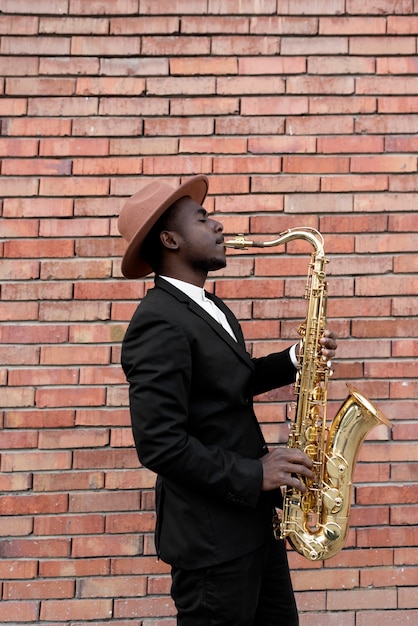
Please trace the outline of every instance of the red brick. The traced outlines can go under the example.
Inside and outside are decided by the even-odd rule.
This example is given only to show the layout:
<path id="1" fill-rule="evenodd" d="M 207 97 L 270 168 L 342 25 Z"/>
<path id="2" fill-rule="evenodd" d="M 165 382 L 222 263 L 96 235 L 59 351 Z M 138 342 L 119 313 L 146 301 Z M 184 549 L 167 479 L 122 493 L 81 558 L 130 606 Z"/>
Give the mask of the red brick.
<path id="1" fill-rule="evenodd" d="M 98 111 L 99 115 L 111 116 L 124 115 L 140 115 L 144 116 L 151 115 L 168 115 L 169 111 L 169 101 L 165 98 L 160 98 L 156 97 L 152 98 L 130 97 L 102 97 L 100 100 L 99 110 Z"/>
<path id="2" fill-rule="evenodd" d="M 107 155 L 108 153 L 109 142 L 107 138 L 83 138 L 67 139 L 64 143 L 61 139 L 51 138 L 46 139 L 41 139 L 40 144 L 40 156 L 84 156 L 95 155 L 93 156 Z"/>
<path id="3" fill-rule="evenodd" d="M 165 58 L 150 58 L 134 57 L 132 58 L 105 58 L 101 59 L 101 72 L 105 75 L 115 75 L 119 76 L 124 75 L 132 75 L 149 77 L 150 76 L 169 75 L 169 61 Z"/>
<path id="4" fill-rule="evenodd" d="M 109 619 L 112 613 L 112 600 L 108 600 L 72 599 L 74 600 L 67 599 L 65 600 L 46 600 L 42 602 L 40 614 L 40 619 L 45 621 L 60 620 L 71 621 L 79 619 L 84 619 L 91 620 L 96 618 L 103 619 Z"/>
<path id="5" fill-rule="evenodd" d="M 44 365 L 49 364 L 65 365 L 86 363 L 107 364 L 109 361 L 109 348 L 106 346 L 84 346 L 67 345 L 63 346 L 43 346 L 41 349 L 41 356 L 40 363 Z"/>
<path id="6" fill-rule="evenodd" d="M 343 136 L 339 137 L 334 136 L 330 137 L 318 137 L 318 152 L 327 154 L 344 153 L 372 153 L 383 152 L 384 146 L 384 139 L 381 137 L 370 137 L 366 136 L 362 137 L 351 137 Z"/>
<path id="7" fill-rule="evenodd" d="M 311 571 L 301 571 L 293 572 L 292 578 L 295 590 L 307 589 L 314 590 L 328 589 L 328 594 L 330 594 L 332 589 L 341 588 L 352 589 L 358 586 L 359 576 L 359 572 L 355 569 L 338 569 L 338 577 L 336 577 L 334 571 L 325 569 L 315 571 L 315 575 L 313 577 Z"/>
<path id="8" fill-rule="evenodd" d="M 302 156 L 287 156 L 283 158 L 283 172 L 300 173 L 340 173 L 349 171 L 349 162 L 348 158 L 340 157 L 326 157 L 316 156 L 315 158 Z"/>
<path id="9" fill-rule="evenodd" d="M 101 515 L 81 515 L 52 516 L 44 515 L 35 518 L 33 532 L 36 535 L 65 535 L 102 534 L 104 530 L 104 517 Z"/>
<path id="10" fill-rule="evenodd" d="M 7 178 L 3 178 L 2 183 L 2 193 L 3 197 L 12 196 L 35 196 L 38 192 L 38 181 L 36 178 L 30 179 L 18 178 L 11 177 Z"/>
<path id="11" fill-rule="evenodd" d="M 241 154 L 246 152 L 247 142 L 246 138 L 228 138 L 224 137 L 220 138 L 189 138 L 180 139 L 179 149 L 179 153 L 213 153 L 220 154 L 224 153 L 229 154 Z"/>
<path id="12" fill-rule="evenodd" d="M 341 96 L 321 96 L 311 97 L 309 101 L 309 109 L 311 114 L 319 115 L 317 114 L 325 115 L 331 110 L 339 114 L 358 114 L 355 119 L 342 120 L 346 125 L 355 126 L 359 115 L 369 113 L 376 113 L 377 109 L 376 99 L 372 97 L 358 97 L 354 96 L 349 98 Z M 375 127 L 374 121 L 377 118 L 373 117 L 372 127 Z M 370 122 L 370 118 L 367 118 L 366 122 Z M 316 123 L 314 118 L 313 123 Z"/>
<path id="13" fill-rule="evenodd" d="M 143 468 L 139 469 L 112 472 L 108 471 L 106 474 L 106 480 L 105 485 L 107 489 L 152 489 L 155 484 L 155 477 L 153 473 Z M 107 519 L 111 518 L 113 516 L 108 516 Z"/>
<path id="14" fill-rule="evenodd" d="M 139 576 L 131 577 L 118 576 L 116 577 L 108 577 L 104 580 L 97 578 L 84 579 L 80 581 L 80 597 L 83 598 L 127 597 L 132 596 L 132 585 L 134 586 L 135 592 L 135 596 L 142 596 L 146 595 L 147 580 L 146 576 L 138 577 Z"/>
<path id="15" fill-rule="evenodd" d="M 25 346 L 0 346 L 0 356 L 2 363 L 8 365 L 35 364 L 39 364 L 39 347 Z"/>
<path id="16" fill-rule="evenodd" d="M 56 581 L 50 580 L 48 581 L 22 581 L 18 582 L 4 583 L 3 596 L 5 600 L 24 599 L 39 599 L 62 598 L 72 598 L 74 593 L 74 581 Z"/>
<path id="17" fill-rule="evenodd" d="M 78 430 L 60 431 L 51 430 L 39 433 L 39 442 L 38 444 L 40 449 L 51 449 L 74 448 L 84 447 L 89 448 L 102 447 L 108 445 L 109 441 L 109 432 L 105 429 L 76 429 Z"/>
<path id="18" fill-rule="evenodd" d="M 121 384 L 125 383 L 125 380 L 122 368 L 119 365 L 113 368 L 108 366 L 100 367 L 95 366 L 90 368 L 84 366 L 80 371 L 80 384 L 113 384 Z M 113 341 L 118 340 L 118 334 L 114 334 Z M 123 331 L 119 336 L 123 338 Z"/>
<path id="19" fill-rule="evenodd" d="M 0 477 L 0 488 L 2 492 L 17 491 L 26 491 L 32 488 L 32 479 L 30 473 L 20 473 L 12 476 L 4 474 Z"/>
<path id="20" fill-rule="evenodd" d="M 74 577 L 79 578 L 85 576 L 106 576 L 109 572 L 109 559 L 103 558 L 96 558 L 94 559 L 89 558 L 85 559 L 57 559 L 40 561 L 39 566 L 39 577 Z"/>
<path id="21" fill-rule="evenodd" d="M 0 563 L 0 577 L 2 581 L 24 579 L 32 579 L 37 577 L 37 569 L 38 564 L 36 560 L 22 560 L 1 558 Z"/>
<path id="22" fill-rule="evenodd" d="M 41 17 L 39 21 L 39 33 L 82 34 L 107 34 L 109 29 L 109 22 L 107 18 L 90 18 L 86 17 L 83 19 L 66 16 L 65 18 L 59 17 Z"/>
<path id="23" fill-rule="evenodd" d="M 5 260 L 0 270 L 0 278 L 3 280 L 27 280 L 39 278 L 39 262 L 21 261 L 9 261 Z"/>
<path id="24" fill-rule="evenodd" d="M 60 343 L 68 341 L 68 327 L 66 326 L 53 325 L 31 326 L 23 326 L 17 327 L 3 327 L 0 331 L 0 341 L 3 343 L 21 343 L 25 344 L 36 343 Z"/>
<path id="25" fill-rule="evenodd" d="M 105 403 L 105 389 L 95 390 L 93 394 L 93 388 L 86 387 L 77 389 L 63 388 L 56 387 L 51 389 L 43 388 L 37 389 L 35 393 L 35 402 L 40 408 L 51 407 L 84 406 L 103 406 Z"/>
<path id="26" fill-rule="evenodd" d="M 115 575 L 124 575 L 130 572 L 133 574 L 142 574 L 146 572 L 150 574 L 167 574 L 169 571 L 169 566 L 160 560 L 153 558 L 142 556 L 130 558 L 112 559 L 112 564 L 111 573 Z"/>
<path id="27" fill-rule="evenodd" d="M 339 16 L 337 17 L 322 17 L 320 20 L 320 34 L 325 35 L 356 35 L 360 34 L 369 35 L 382 35 L 386 34 L 386 19 L 383 17 L 351 17 Z"/>
<path id="28" fill-rule="evenodd" d="M 126 35 L 129 34 L 173 34 L 179 31 L 179 17 L 175 16 L 171 17 L 156 17 L 142 16 L 140 17 L 131 16 L 127 17 L 112 17 L 110 20 L 110 34 Z M 184 19 L 182 15 L 182 29 L 185 33 L 184 24 Z"/>
<path id="29" fill-rule="evenodd" d="M 96 57 L 75 57 L 67 56 L 57 57 L 41 57 L 39 60 L 39 72 L 45 75 L 81 75 L 88 74 L 86 75 L 97 74 L 99 71 L 99 66 L 100 60 Z"/>
<path id="30" fill-rule="evenodd" d="M 378 74 L 413 74 L 417 66 L 418 59 L 415 57 L 384 57 L 376 59 L 376 70 Z M 407 18 L 408 24 L 414 28 L 415 19 L 409 15 Z"/>
<path id="31" fill-rule="evenodd" d="M 393 14 L 402 13 L 411 13 L 411 4 L 410 0 L 402 0 L 394 7 L 392 2 L 389 0 L 374 0 L 366 5 L 365 3 L 360 0 L 347 0 L 347 12 L 357 14 L 382 14 L 395 13 Z"/>
<path id="32" fill-rule="evenodd" d="M 91 260 L 87 261 L 79 259 L 71 259 L 65 260 L 45 261 L 41 262 L 41 269 L 40 276 L 42 280 L 65 279 L 77 279 L 82 277 L 83 279 L 98 278 L 109 278 L 111 275 L 111 260 Z M 79 312 L 83 308 L 79 306 Z"/>
<path id="33" fill-rule="evenodd" d="M 358 191 L 377 191 L 375 190 L 386 191 L 388 188 L 388 180 L 387 176 L 380 175 L 351 175 L 341 176 L 338 175 L 321 179 L 321 188 L 324 192 L 339 193 Z"/>
<path id="34" fill-rule="evenodd" d="M 0 32 L 3 34 L 8 34 L 12 33 L 15 35 L 19 34 L 22 35 L 37 35 L 38 31 L 38 19 L 35 17 L 13 15 L 13 16 L 4 15 L 0 17 Z"/>
<path id="35" fill-rule="evenodd" d="M 28 103 L 28 114 L 35 116 L 43 116 L 47 115 L 54 116 L 78 116 L 93 115 L 97 114 L 98 102 L 97 98 L 73 97 L 53 97 L 29 98 Z"/>
<path id="36" fill-rule="evenodd" d="M 348 50 L 348 40 L 343 37 L 336 38 L 332 37 L 322 37 L 318 36 L 314 38 L 294 37 L 283 38 L 281 49 L 281 55 L 338 55 L 347 54 Z"/>
<path id="37" fill-rule="evenodd" d="M 70 539 L 44 539 L 32 538 L 30 539 L 5 539 L 2 543 L 2 556 L 17 558 L 27 558 L 60 557 L 69 556 L 70 546 Z"/>
<path id="38" fill-rule="evenodd" d="M 37 433 L 29 431 L 17 431 L 19 432 L 2 431 L 0 434 L 0 449 L 20 449 L 24 448 L 28 449 L 37 447 L 38 439 Z"/>
<path id="39" fill-rule="evenodd" d="M 123 77 L 118 77 L 114 78 L 108 77 L 82 77 L 77 79 L 76 94 L 89 96 L 92 95 L 119 95 L 123 94 L 140 96 L 145 90 L 145 81 L 143 78 Z"/>
<path id="40" fill-rule="evenodd" d="M 27 600 L 20 600 L 18 601 L 14 601 L 2 602 L 2 620 L 4 624 L 11 622 L 15 623 L 17 618 L 22 623 L 27 622 L 36 623 L 38 620 L 39 606 L 39 602 Z"/>
<path id="41" fill-rule="evenodd" d="M 336 14 L 339 15 L 345 13 L 345 3 L 341 0 L 319 0 L 313 5 L 308 5 L 302 0 L 297 0 L 294 2 L 284 4 L 280 11 L 284 15 L 290 14 L 291 15 L 313 15 L 322 14 L 326 15 L 328 14 L 332 15 Z"/>
<path id="42" fill-rule="evenodd" d="M 71 512 L 102 511 L 122 511 L 139 510 L 139 494 L 135 491 L 120 491 L 116 492 L 99 492 L 75 493 L 70 495 L 70 500 L 69 509 Z"/>
<path id="43" fill-rule="evenodd" d="M 38 154 L 38 140 L 36 139 L 14 138 L 10 137 L 0 139 L 0 156 L 16 157 L 35 156 Z"/>
<path id="44" fill-rule="evenodd" d="M 10 160 L 4 159 L 2 165 L 2 174 L 7 175 L 17 175 L 15 174 L 39 176 L 48 175 L 67 175 L 71 174 L 71 161 L 67 160 L 60 160 L 46 159 L 38 160 L 28 159 Z"/>
<path id="45" fill-rule="evenodd" d="M 391 520 L 392 524 L 397 525 L 411 525 L 416 524 L 418 519 L 418 515 L 417 506 L 411 506 L 394 506 L 391 515 Z"/>
<path id="46" fill-rule="evenodd" d="M 27 411 L 27 410 L 18 411 L 14 410 L 9 411 L 5 414 L 4 427 L 7 428 L 31 428 L 38 429 L 48 427 L 53 427 L 68 428 L 74 426 L 74 411 L 71 410 L 65 411 L 66 410 L 42 411 L 38 409 L 37 409 Z"/>
<path id="47" fill-rule="evenodd" d="M 391 609 L 396 607 L 397 603 L 396 590 L 359 589 L 355 590 L 333 591 L 327 593 L 327 608 L 329 611 L 340 610 L 346 610 L 355 606 L 356 610 L 378 608 Z"/>
<path id="48" fill-rule="evenodd" d="M 45 470 L 58 470 L 69 469 L 71 466 L 71 454 L 68 452 L 41 452 L 28 450 L 23 456 L 21 452 L 3 452 L 1 460 L 1 471 L 6 472 L 17 472 L 30 470 L 34 472 Z"/>
<path id="49" fill-rule="evenodd" d="M 387 36 L 383 38 L 375 37 L 366 38 L 352 36 L 354 37 L 350 37 L 350 53 L 354 55 L 394 55 L 398 54 L 402 55 L 413 54 L 414 41 L 414 37 L 399 37 Z"/>
<path id="50" fill-rule="evenodd" d="M 308 60 L 308 67 L 309 73 L 322 76 L 325 74 L 329 75 L 342 74 L 354 75 L 359 74 L 366 74 L 374 71 L 375 65 L 375 61 L 373 58 L 361 57 L 346 58 L 336 57 L 317 56 Z M 333 94 L 334 90 L 329 90 L 327 91 L 321 91 L 321 93 L 328 93 Z M 349 89 L 347 85 L 345 89 Z"/>
<path id="51" fill-rule="evenodd" d="M 122 118 L 121 117 L 115 118 L 108 117 L 104 119 L 97 117 L 93 118 L 78 118 L 74 120 L 72 127 L 73 136 L 91 136 L 98 137 L 103 136 L 108 137 L 120 135 L 134 137 L 124 141 L 131 141 L 134 145 L 137 140 L 135 136 L 142 135 L 143 121 L 144 120 L 130 117 Z M 110 154 L 116 153 L 109 149 Z"/>
<path id="52" fill-rule="evenodd" d="M 13 516 L 2 516 L 0 519 L 0 536 L 27 536 L 33 534 L 33 519 L 30 517 L 21 517 L 17 518 L 14 514 Z"/>
<path id="53" fill-rule="evenodd" d="M 39 62 L 37 57 L 25 56 L 5 56 L 0 57 L 0 67 L 1 75 L 6 76 L 10 75 L 14 76 L 23 75 L 36 75 L 38 72 L 38 68 Z M 17 115 L 17 111 L 13 111 L 13 115 Z M 25 16 L 24 20 L 29 19 Z M 12 19 L 16 19 L 14 15 Z"/>
<path id="54" fill-rule="evenodd" d="M 74 558 L 87 557 L 99 557 L 103 555 L 114 556 L 128 556 L 135 555 L 141 552 L 141 538 L 138 536 L 105 536 L 101 535 L 100 537 L 90 536 L 92 537 L 74 537 L 72 541 L 72 555 Z"/>
<path id="55" fill-rule="evenodd" d="M 8 241 L 5 245 L 5 256 L 12 258 L 27 258 L 62 257 L 73 256 L 74 242 L 70 240 L 59 239 L 53 240 L 27 239 L 17 240 Z M 44 291 L 49 291 L 41 286 L 36 285 L 32 288 L 28 285 L 26 290 L 22 289 L 22 296 L 18 295 L 18 299 L 38 300 L 36 295 L 32 296 L 29 294 L 39 294 Z M 56 285 L 51 287 L 51 292 L 55 292 L 55 298 L 59 298 L 59 293 L 65 294 L 68 290 L 64 286 Z M 13 290 L 13 285 L 9 287 Z"/>
<path id="56" fill-rule="evenodd" d="M 360 156 L 351 158 L 350 170 L 353 172 L 365 172 L 369 173 L 374 172 L 396 172 L 401 171 L 405 172 L 412 171 L 416 171 L 416 157 L 383 155 L 379 156 Z"/>
<path id="57" fill-rule="evenodd" d="M 71 42 L 70 38 L 58 37 L 36 37 L 32 36 L 20 37 L 4 36 L 2 39 L 2 53 L 13 55 L 64 55 L 70 53 L 70 46 Z"/>
<path id="58" fill-rule="evenodd" d="M 114 607 L 114 613 L 115 617 L 132 617 L 132 615 L 140 615 L 143 617 L 149 617 L 154 615 L 165 616 L 175 616 L 175 611 L 172 600 L 167 597 L 151 597 L 153 596 L 142 599 L 137 599 L 115 600 Z"/>
<path id="59" fill-rule="evenodd" d="M 34 401 L 34 389 L 29 387 L 16 387 L 14 388 L 7 388 L 2 390 L 2 402 L 3 408 L 14 407 L 29 407 L 33 405 Z"/>
<path id="60" fill-rule="evenodd" d="M 51 491 L 60 491 L 67 492 L 82 489 L 100 489 L 104 487 L 104 475 L 102 471 L 93 471 L 62 472 L 57 474 L 55 473 L 52 474 L 46 473 L 34 475 L 33 486 L 34 491 L 42 492 Z"/>
<path id="61" fill-rule="evenodd" d="M 30 96 L 37 95 L 42 96 L 47 95 L 49 96 L 54 95 L 65 96 L 74 94 L 76 84 L 74 79 L 66 78 L 56 79 L 58 78 L 44 78 L 20 77 L 18 78 L 10 78 L 6 79 L 6 86 L 5 93 L 8 95 L 18 95 Z"/>
<path id="62" fill-rule="evenodd" d="M 242 115 L 273 115 L 306 114 L 308 111 L 308 101 L 306 97 L 290 96 L 267 96 L 264 98 L 243 97 L 241 101 L 241 111 Z"/>
<path id="63" fill-rule="evenodd" d="M 76 413 L 76 424 L 79 425 L 121 426 L 126 426 L 130 425 L 130 419 L 129 412 L 125 409 L 106 411 L 102 409 L 79 409 Z"/>
<path id="64" fill-rule="evenodd" d="M 406 548 L 400 548 L 395 551 L 395 557 L 394 561 L 396 565 L 416 565 L 417 561 L 418 553 L 418 548 L 410 548 L 404 547 Z"/>
<path id="65" fill-rule="evenodd" d="M 136 171 L 139 175 L 142 171 L 142 161 L 139 159 L 134 157 L 130 158 L 126 157 L 112 157 L 114 158 L 92 159 L 76 159 L 73 163 L 73 171 L 74 175 L 88 176 L 92 174 L 117 175 L 130 174 Z"/>
<path id="66" fill-rule="evenodd" d="M 205 36 L 193 37 L 169 36 L 143 36 L 141 43 L 141 53 L 147 56 L 170 56 L 207 55 L 211 47 L 211 39 Z M 132 49 L 128 52 L 132 55 Z"/>

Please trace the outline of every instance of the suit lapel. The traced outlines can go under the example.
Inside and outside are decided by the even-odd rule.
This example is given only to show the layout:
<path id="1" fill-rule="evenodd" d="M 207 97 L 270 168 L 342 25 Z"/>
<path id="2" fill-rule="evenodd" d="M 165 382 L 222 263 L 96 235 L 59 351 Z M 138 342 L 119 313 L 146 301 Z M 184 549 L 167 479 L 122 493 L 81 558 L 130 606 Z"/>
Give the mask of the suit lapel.
<path id="1" fill-rule="evenodd" d="M 208 292 L 205 292 L 208 299 L 212 300 L 217 307 L 224 313 L 233 331 L 238 343 L 245 349 L 245 342 L 240 325 L 234 314 L 232 312 L 225 304 L 221 299 Z"/>
<path id="2" fill-rule="evenodd" d="M 245 347 L 245 343 L 241 329 L 239 324 L 235 317 L 226 305 L 218 298 L 213 297 L 211 293 L 206 293 L 207 297 L 211 299 L 225 314 L 229 322 L 237 340 L 236 342 L 227 331 L 209 314 L 200 306 L 179 289 L 163 279 L 156 277 L 155 282 L 157 287 L 162 288 L 187 305 L 190 311 L 205 321 L 221 339 L 231 347 L 237 355 L 247 363 L 252 368 L 251 361 Z"/>

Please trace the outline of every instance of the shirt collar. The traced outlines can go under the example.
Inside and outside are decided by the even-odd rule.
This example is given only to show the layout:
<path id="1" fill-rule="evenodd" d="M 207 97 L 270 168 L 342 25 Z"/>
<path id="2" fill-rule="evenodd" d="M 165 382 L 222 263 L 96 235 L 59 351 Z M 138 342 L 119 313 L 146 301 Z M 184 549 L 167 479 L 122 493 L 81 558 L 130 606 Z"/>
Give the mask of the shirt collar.
<path id="1" fill-rule="evenodd" d="M 203 302 L 207 300 L 204 289 L 190 283 L 174 278 L 161 275 L 160 278 L 162 278 L 180 290 L 192 299 L 194 300 L 198 300 Z"/>

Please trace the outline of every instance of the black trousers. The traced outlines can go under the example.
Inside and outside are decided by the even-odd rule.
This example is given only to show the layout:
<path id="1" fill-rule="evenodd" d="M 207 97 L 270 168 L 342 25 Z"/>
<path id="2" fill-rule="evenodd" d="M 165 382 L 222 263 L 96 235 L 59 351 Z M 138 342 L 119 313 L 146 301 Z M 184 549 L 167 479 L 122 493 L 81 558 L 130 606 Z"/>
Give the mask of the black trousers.
<path id="1" fill-rule="evenodd" d="M 178 626 L 298 626 L 299 622 L 284 542 L 272 539 L 256 551 L 234 560 L 211 567 L 192 570 L 172 569 L 172 596 L 178 612 L 177 621 Z"/>

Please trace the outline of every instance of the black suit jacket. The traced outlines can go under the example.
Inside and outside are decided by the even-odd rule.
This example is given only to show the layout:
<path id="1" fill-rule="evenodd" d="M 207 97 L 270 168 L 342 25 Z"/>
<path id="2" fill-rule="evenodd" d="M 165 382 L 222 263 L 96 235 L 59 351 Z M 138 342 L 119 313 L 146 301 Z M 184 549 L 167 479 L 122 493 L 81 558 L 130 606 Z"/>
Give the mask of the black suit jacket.
<path id="1" fill-rule="evenodd" d="M 122 364 L 130 387 L 130 409 L 135 443 L 141 463 L 157 473 L 157 510 L 156 547 L 161 559 L 175 566 L 190 569 L 211 565 L 238 557 L 257 548 L 271 532 L 273 494 L 261 491 L 263 469 L 259 458 L 268 451 L 252 406 L 253 396 L 276 387 L 291 383 L 296 375 L 287 350 L 259 359 L 252 359 L 246 351 L 241 329 L 235 317 L 220 299 L 208 294 L 225 313 L 238 341 L 234 340 L 216 321 L 186 295 L 166 281 L 157 277 L 155 287 L 149 291 L 137 309 L 128 328 L 122 347 Z"/>

